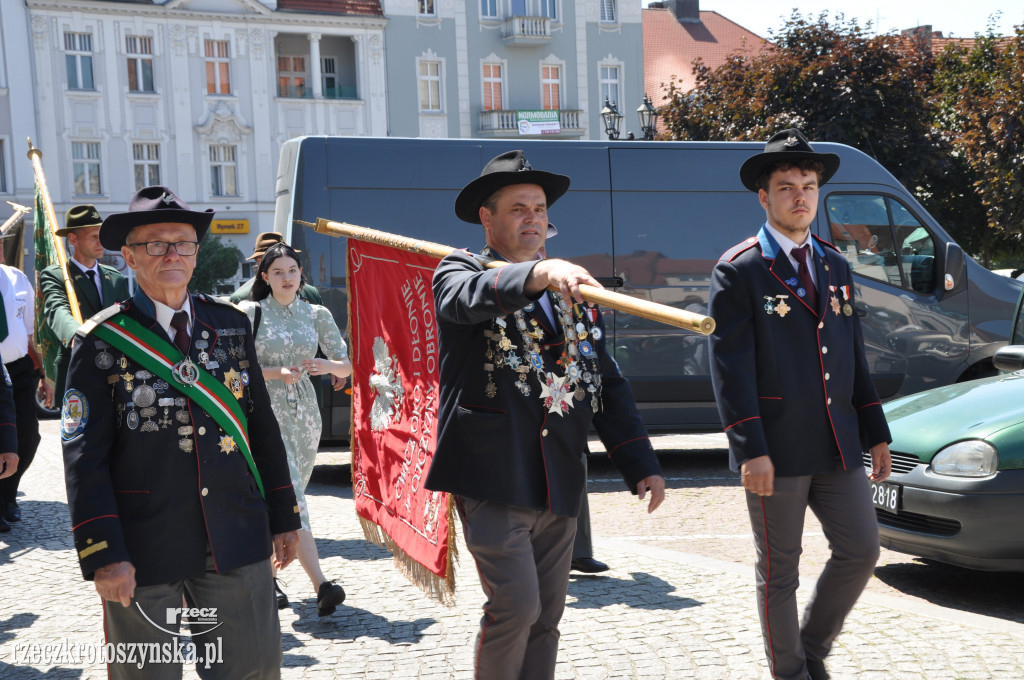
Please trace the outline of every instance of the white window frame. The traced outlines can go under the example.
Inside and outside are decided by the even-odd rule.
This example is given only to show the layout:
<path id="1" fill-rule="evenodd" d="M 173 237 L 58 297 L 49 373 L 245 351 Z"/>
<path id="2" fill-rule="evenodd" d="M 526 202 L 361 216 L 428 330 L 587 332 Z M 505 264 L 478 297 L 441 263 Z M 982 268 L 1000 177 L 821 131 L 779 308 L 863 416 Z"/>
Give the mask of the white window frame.
<path id="1" fill-rule="evenodd" d="M 232 95 L 231 70 L 231 50 L 230 41 L 225 39 L 204 38 L 204 64 L 206 72 L 206 95 Z M 222 91 L 225 84 L 221 82 L 222 74 L 221 66 L 223 64 L 227 82 L 227 91 Z M 210 64 L 213 64 L 213 83 L 210 82 Z M 221 45 L 225 48 L 222 55 L 220 49 Z"/>
<path id="2" fill-rule="evenodd" d="M 211 196 L 217 198 L 240 196 L 238 182 L 238 146 L 234 144 L 209 144 L 210 189 Z M 234 193 L 228 193 L 230 183 L 234 185 Z"/>
<path id="3" fill-rule="evenodd" d="M 563 110 L 562 92 L 564 91 L 563 82 L 563 77 L 565 70 L 563 62 L 548 61 L 540 63 L 540 88 L 541 86 L 540 99 L 541 109 L 546 110 Z M 551 108 L 545 107 L 545 96 L 549 87 L 555 86 L 557 97 L 557 105 Z M 545 69 L 551 68 L 557 69 L 557 78 L 553 80 L 545 76 Z"/>
<path id="4" fill-rule="evenodd" d="M 97 141 L 72 141 L 71 155 L 72 159 L 72 179 L 73 195 L 78 196 L 101 196 L 103 191 L 102 178 L 102 154 L 101 143 Z M 94 181 L 96 186 L 96 191 L 89 190 Z M 80 172 L 84 180 L 79 184 L 78 177 Z"/>
<path id="5" fill-rule="evenodd" d="M 284 98 L 307 98 L 312 96 L 312 90 L 309 86 L 310 75 L 307 66 L 309 59 L 309 55 L 278 54 L 277 61 L 278 96 Z M 281 70 L 281 59 L 289 59 L 289 64 L 294 70 L 295 60 L 302 59 L 302 71 L 292 70 Z M 287 93 L 283 90 L 282 82 L 286 78 L 289 82 Z"/>
<path id="6" fill-rule="evenodd" d="M 492 20 L 500 18 L 501 4 L 501 0 L 481 0 L 480 7 L 480 15 L 482 19 L 488 19 Z"/>
<path id="7" fill-rule="evenodd" d="M 622 77 L 623 69 L 623 62 L 605 60 L 598 63 L 598 68 L 600 99 L 600 105 L 603 107 L 606 98 L 617 105 L 621 102 L 621 95 L 623 87 Z M 606 69 L 617 69 L 617 74 L 614 79 L 606 77 L 604 71 Z M 615 96 L 611 96 L 611 89 L 612 85 L 616 89 Z"/>
<path id="8" fill-rule="evenodd" d="M 506 78 L 507 78 L 507 61 L 489 58 L 482 61 L 480 70 L 481 80 L 481 110 L 485 111 L 500 110 L 508 110 Z M 501 100 L 501 106 L 497 108 L 486 108 L 486 93 L 490 85 L 497 83 L 499 93 Z M 495 66 L 500 69 L 500 76 L 496 79 L 485 74 L 485 69 L 489 66 L 493 67 Z"/>
<path id="9" fill-rule="evenodd" d="M 417 94 L 419 110 L 422 113 L 439 114 L 444 112 L 444 64 L 442 59 L 423 57 L 416 59 L 417 85 Z M 427 94 L 429 99 L 436 99 L 436 106 L 430 106 L 434 101 L 428 102 L 428 106 L 424 107 L 424 87 L 428 88 Z M 436 66 L 437 74 L 424 74 L 422 70 L 426 67 Z"/>
<path id="10" fill-rule="evenodd" d="M 148 142 L 133 142 L 132 146 L 133 166 L 133 176 L 136 191 L 146 186 L 160 185 L 160 143 Z"/>
<path id="11" fill-rule="evenodd" d="M 437 4 L 438 0 L 417 0 L 417 15 L 423 17 L 437 17 Z"/>
<path id="12" fill-rule="evenodd" d="M 148 36 L 132 35 L 125 35 L 125 51 L 128 74 L 128 86 L 129 92 L 138 93 L 155 93 L 155 79 L 153 65 L 153 55 L 152 38 Z M 132 73 L 139 88 L 132 90 L 131 83 Z M 149 87 L 146 89 L 145 72 L 148 63 Z"/>
<path id="13" fill-rule="evenodd" d="M 92 32 L 63 31 L 66 72 L 66 82 L 69 90 L 96 91 L 93 63 Z M 74 63 L 74 73 L 75 79 L 72 83 L 72 71 L 67 67 Z M 88 66 L 88 83 L 84 81 L 85 67 Z"/>
<path id="14" fill-rule="evenodd" d="M 600 0 L 600 10 L 599 8 L 600 23 L 608 23 L 613 24 L 618 23 L 619 20 L 617 4 L 616 0 Z"/>
<path id="15" fill-rule="evenodd" d="M 337 68 L 338 58 L 334 56 L 321 56 L 321 91 L 324 98 L 335 99 L 341 98 L 341 87 Z M 333 86 L 328 85 L 333 81 Z M 328 93 L 333 90 L 333 95 Z"/>

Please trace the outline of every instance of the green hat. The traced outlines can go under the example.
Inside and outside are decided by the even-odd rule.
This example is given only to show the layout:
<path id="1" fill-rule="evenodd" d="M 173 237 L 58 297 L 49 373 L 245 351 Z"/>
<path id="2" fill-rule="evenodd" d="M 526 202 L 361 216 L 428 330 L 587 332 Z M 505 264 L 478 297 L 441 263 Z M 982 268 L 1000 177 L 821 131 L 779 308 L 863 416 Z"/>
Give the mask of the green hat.
<path id="1" fill-rule="evenodd" d="M 65 217 L 65 227 L 56 231 L 56 236 L 65 236 L 75 230 L 90 227 L 98 227 L 102 225 L 102 218 L 96 208 L 90 204 L 75 205 L 67 211 Z"/>

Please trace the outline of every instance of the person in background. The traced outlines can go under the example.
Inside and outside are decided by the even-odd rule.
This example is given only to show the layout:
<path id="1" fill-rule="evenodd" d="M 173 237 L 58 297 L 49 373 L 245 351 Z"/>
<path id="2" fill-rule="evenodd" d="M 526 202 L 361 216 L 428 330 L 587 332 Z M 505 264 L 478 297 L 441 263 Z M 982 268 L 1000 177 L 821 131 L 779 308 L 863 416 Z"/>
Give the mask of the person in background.
<path id="1" fill-rule="evenodd" d="M 756 594 L 766 656 L 772 677 L 784 680 L 826 680 L 829 676 L 824 661 L 847 616 L 871 576 L 879 555 L 879 530 L 861 452 L 871 451 L 870 480 L 881 481 L 890 475 L 889 429 L 868 368 L 859 320 L 854 311 L 854 283 L 848 262 L 833 245 L 810 234 L 819 202 L 819 188 L 839 170 L 839 156 L 815 151 L 799 131 L 789 128 L 772 136 L 761 153 L 747 159 L 739 171 L 742 184 L 757 195 L 767 217 L 758 234 L 726 252 L 713 270 L 708 308 L 717 325 L 710 337 L 711 377 L 720 415 L 728 438 L 732 470 L 740 472 L 756 553 Z M 819 520 L 832 552 L 800 622 L 796 598 L 804 521 L 808 507 Z"/>
<path id="2" fill-rule="evenodd" d="M 32 463 L 41 440 L 39 429 L 36 399 L 38 393 L 41 402 L 51 405 L 53 397 L 53 389 L 46 380 L 40 360 L 33 344 L 35 293 L 25 274 L 18 269 L 5 264 L 3 249 L 0 246 L 0 300 L 4 306 L 0 313 L 0 353 L 13 393 L 18 444 L 17 449 L 18 461 L 14 473 L 0 480 L 0 532 L 11 531 L 10 523 L 22 521 L 22 514 L 17 498 L 20 481 Z M 7 238 L 12 234 L 3 234 L 0 238 Z"/>
<path id="3" fill-rule="evenodd" d="M 104 308 L 130 297 L 127 279 L 114 268 L 98 262 L 106 252 L 98 238 L 102 219 L 95 206 L 84 204 L 72 207 L 66 212 L 65 226 L 55 232 L 59 236 L 66 236 L 72 251 L 69 260 L 69 271 L 78 301 L 82 321 L 87 320 Z M 54 389 L 59 398 L 63 396 L 71 349 L 70 345 L 80 324 L 72 313 L 60 265 L 50 265 L 39 274 L 39 281 L 43 302 L 43 315 L 48 325 L 62 344 L 57 350 Z"/>
<path id="4" fill-rule="evenodd" d="M 351 374 L 345 343 L 331 314 L 324 306 L 311 304 L 298 296 L 304 285 L 297 252 L 282 242 L 269 247 L 262 257 L 249 300 L 241 304 L 253 324 L 257 352 L 274 409 L 281 425 L 292 481 L 295 488 L 302 524 L 299 534 L 298 559 L 310 580 L 317 595 L 317 614 L 322 617 L 330 614 L 346 599 L 343 587 L 328 580 L 321 569 L 315 539 L 312 533 L 305 491 L 312 473 L 321 435 L 322 422 L 310 379 L 331 375 L 343 380 Z M 288 606 L 286 594 L 276 585 L 279 608 Z M 319 348 L 326 358 L 315 358 Z"/>

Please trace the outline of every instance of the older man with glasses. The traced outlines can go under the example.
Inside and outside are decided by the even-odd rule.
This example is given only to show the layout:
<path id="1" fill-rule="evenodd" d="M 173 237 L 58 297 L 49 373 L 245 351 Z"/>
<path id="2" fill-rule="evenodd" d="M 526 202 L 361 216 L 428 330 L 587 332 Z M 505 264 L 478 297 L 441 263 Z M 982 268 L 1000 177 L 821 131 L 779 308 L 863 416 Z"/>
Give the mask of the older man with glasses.
<path id="1" fill-rule="evenodd" d="M 72 353 L 62 410 L 62 429 L 69 507 L 81 570 L 103 599 L 105 638 L 115 649 L 160 650 L 157 658 L 142 665 L 108 660 L 110 678 L 181 678 L 183 662 L 195 663 L 203 678 L 279 678 L 282 653 L 270 558 L 281 569 L 294 559 L 300 522 L 281 436 L 258 363 L 248 318 L 233 305 L 187 291 L 199 246 L 214 213 L 193 211 L 166 186 L 140 189 L 131 200 L 129 211 L 108 216 L 100 228 L 100 241 L 108 250 L 119 250 L 135 274 L 139 289 L 133 297 L 94 316 L 80 328 Z M 182 617 L 189 619 L 188 633 L 181 633 Z"/>

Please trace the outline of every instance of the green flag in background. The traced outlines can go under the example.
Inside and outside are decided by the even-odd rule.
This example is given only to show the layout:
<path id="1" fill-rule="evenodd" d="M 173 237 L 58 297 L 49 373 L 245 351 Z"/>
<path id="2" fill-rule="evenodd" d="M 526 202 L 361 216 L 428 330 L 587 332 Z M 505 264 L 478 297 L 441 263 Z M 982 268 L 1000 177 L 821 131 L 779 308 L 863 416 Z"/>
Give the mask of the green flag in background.
<path id="1" fill-rule="evenodd" d="M 35 188 L 34 214 L 35 282 L 35 306 L 34 335 L 46 377 L 51 381 L 55 380 L 56 366 L 56 355 L 60 342 L 47 323 L 43 315 L 43 302 L 39 280 L 40 273 L 47 267 L 57 262 L 51 229 L 47 220 L 38 184 Z M 55 402 L 63 396 L 55 394 Z"/>

